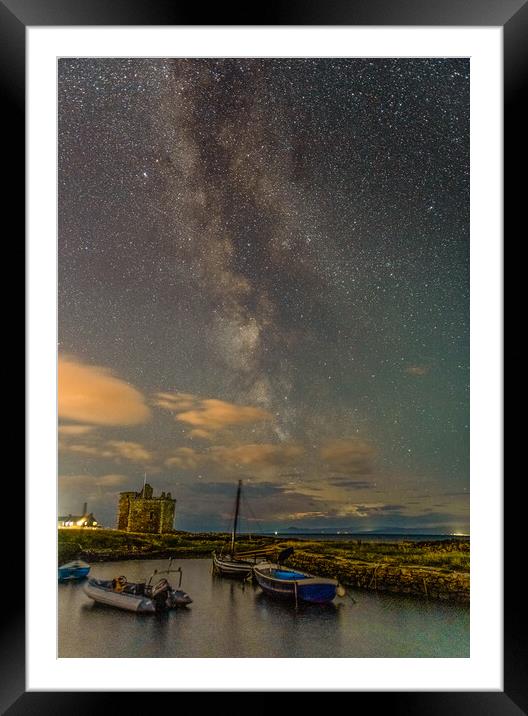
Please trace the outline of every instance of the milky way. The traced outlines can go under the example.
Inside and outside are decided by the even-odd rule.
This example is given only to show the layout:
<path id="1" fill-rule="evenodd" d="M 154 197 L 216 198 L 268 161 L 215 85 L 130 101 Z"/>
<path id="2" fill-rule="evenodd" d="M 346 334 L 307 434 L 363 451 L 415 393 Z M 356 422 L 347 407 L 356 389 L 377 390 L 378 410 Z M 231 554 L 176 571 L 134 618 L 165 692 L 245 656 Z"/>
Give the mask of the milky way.
<path id="1" fill-rule="evenodd" d="M 176 524 L 183 529 L 217 529 L 226 527 L 237 478 L 245 480 L 248 500 L 261 528 L 325 526 L 360 530 L 402 528 L 430 531 L 468 531 L 469 519 L 469 61 L 462 59 L 65 59 L 59 61 L 59 307 L 60 419 L 59 501 L 62 511 L 76 511 L 86 498 L 105 524 L 113 525 L 117 492 L 141 487 L 145 471 L 156 490 L 171 489 L 178 499 Z"/>

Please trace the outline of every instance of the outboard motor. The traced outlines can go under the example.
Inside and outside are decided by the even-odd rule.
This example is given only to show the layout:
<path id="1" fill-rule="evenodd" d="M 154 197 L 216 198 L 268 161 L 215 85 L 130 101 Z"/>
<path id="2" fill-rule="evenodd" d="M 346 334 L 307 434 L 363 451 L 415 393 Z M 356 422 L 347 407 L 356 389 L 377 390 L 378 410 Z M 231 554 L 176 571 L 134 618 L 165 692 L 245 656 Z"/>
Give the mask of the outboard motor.
<path id="1" fill-rule="evenodd" d="M 185 606 L 192 603 L 193 601 L 187 593 L 181 590 L 171 590 L 167 598 L 167 605 L 169 608 L 173 608 L 181 606 Z"/>
<path id="2" fill-rule="evenodd" d="M 167 598 L 171 588 L 169 582 L 165 578 L 161 578 L 157 583 L 152 589 L 151 597 L 155 605 L 156 610 L 159 611 L 167 607 Z"/>

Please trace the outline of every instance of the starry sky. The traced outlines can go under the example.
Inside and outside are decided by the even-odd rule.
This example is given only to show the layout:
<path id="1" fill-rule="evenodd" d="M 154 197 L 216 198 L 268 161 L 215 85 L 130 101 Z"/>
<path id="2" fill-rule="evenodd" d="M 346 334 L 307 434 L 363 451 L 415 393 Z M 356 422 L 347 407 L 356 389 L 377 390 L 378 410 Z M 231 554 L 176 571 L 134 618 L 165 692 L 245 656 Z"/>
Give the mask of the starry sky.
<path id="1" fill-rule="evenodd" d="M 59 513 L 80 513 L 84 501 L 102 524 L 115 526 L 118 492 L 142 487 L 144 475 L 157 492 L 169 489 L 177 499 L 175 528 L 187 530 L 224 530 L 230 525 L 237 479 L 244 481 L 243 529 L 410 530 L 433 533 L 469 532 L 469 59 L 331 59 L 62 59 L 58 62 L 58 213 Z"/>

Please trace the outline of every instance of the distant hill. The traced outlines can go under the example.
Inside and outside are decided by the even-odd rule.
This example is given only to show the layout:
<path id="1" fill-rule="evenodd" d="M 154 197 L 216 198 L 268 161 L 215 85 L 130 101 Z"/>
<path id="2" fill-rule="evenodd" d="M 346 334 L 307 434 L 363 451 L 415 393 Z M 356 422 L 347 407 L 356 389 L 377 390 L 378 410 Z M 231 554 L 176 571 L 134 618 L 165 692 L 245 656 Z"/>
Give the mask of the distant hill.
<path id="1" fill-rule="evenodd" d="M 393 534 L 412 535 L 442 535 L 451 533 L 441 531 L 428 528 L 418 528 L 414 527 L 410 528 L 402 527 L 379 528 L 374 530 L 359 530 L 353 527 L 326 528 L 322 527 L 314 528 L 302 528 L 291 526 L 283 530 L 279 530 L 280 534 L 288 533 L 311 534 L 329 534 L 348 533 L 358 535 L 364 534 L 367 535 L 389 535 Z"/>

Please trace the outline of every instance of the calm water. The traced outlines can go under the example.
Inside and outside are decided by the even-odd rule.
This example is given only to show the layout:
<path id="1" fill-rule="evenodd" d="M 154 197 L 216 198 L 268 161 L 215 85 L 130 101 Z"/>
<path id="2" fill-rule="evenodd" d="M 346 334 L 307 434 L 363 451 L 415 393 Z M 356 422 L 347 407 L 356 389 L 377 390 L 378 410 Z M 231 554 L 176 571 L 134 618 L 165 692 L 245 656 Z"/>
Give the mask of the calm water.
<path id="1" fill-rule="evenodd" d="M 182 587 L 194 600 L 189 607 L 158 615 L 137 615 L 95 603 L 84 594 L 82 583 L 58 584 L 58 614 L 59 618 L 58 657 L 469 657 L 469 608 L 359 590 L 349 590 L 356 603 L 347 596 L 328 606 L 308 605 L 299 607 L 275 601 L 263 594 L 258 587 L 210 575 L 210 560 L 190 559 L 173 563 L 183 569 Z M 132 581 L 147 577 L 155 569 L 166 569 L 167 561 L 148 560 L 93 564 L 90 576 L 108 578 L 124 574 Z M 178 575 L 171 575 L 173 585 L 177 586 Z"/>

